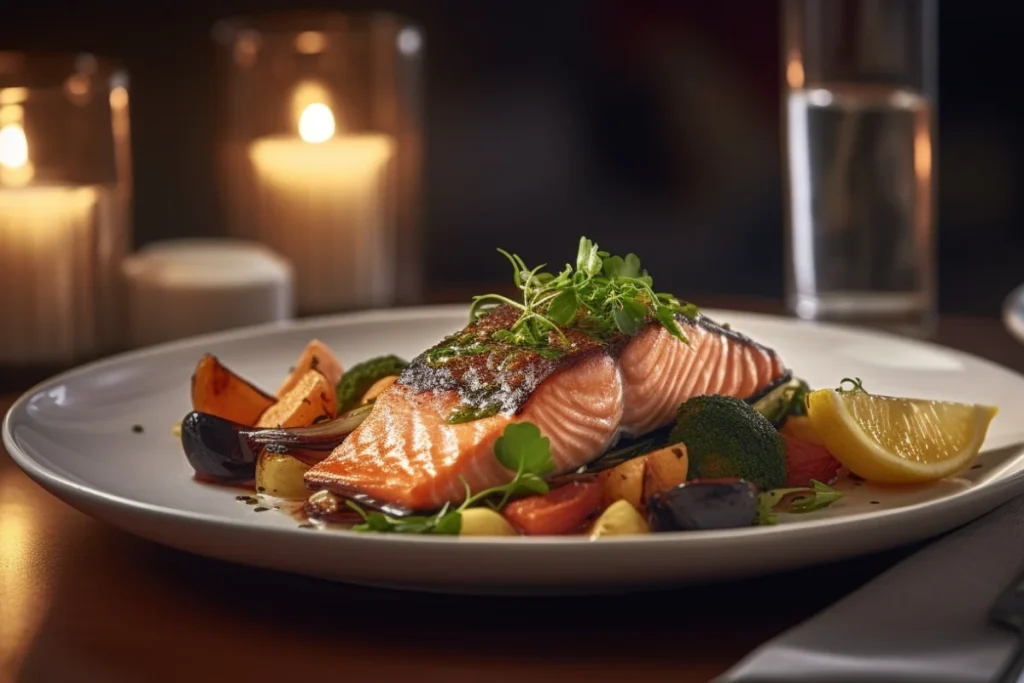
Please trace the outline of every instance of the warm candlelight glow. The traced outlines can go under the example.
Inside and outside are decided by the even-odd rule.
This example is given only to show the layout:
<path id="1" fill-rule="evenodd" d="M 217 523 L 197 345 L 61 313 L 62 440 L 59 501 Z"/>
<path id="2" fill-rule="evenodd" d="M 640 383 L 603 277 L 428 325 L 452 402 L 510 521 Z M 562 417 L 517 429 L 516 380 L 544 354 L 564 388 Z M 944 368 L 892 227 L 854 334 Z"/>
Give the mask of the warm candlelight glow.
<path id="1" fill-rule="evenodd" d="M 111 108 L 117 110 L 124 109 L 128 103 L 128 94 L 126 88 L 122 86 L 117 86 L 112 89 L 110 93 L 109 98 Z"/>
<path id="2" fill-rule="evenodd" d="M 259 189 L 252 201 L 255 226 L 262 240 L 294 264 L 296 301 L 300 310 L 322 312 L 386 301 L 393 275 L 387 249 L 392 215 L 388 208 L 389 187 L 389 164 L 396 153 L 392 137 L 373 133 L 333 135 L 333 117 L 327 105 L 312 104 L 303 112 L 300 137 L 293 134 L 258 139 L 248 148 Z"/>
<path id="3" fill-rule="evenodd" d="M 805 73 L 800 52 L 796 50 L 791 50 L 787 58 L 786 73 L 787 82 L 790 88 L 795 89 L 799 89 L 804 86 L 805 78 Z"/>
<path id="4" fill-rule="evenodd" d="M 313 103 L 306 106 L 303 110 L 298 122 L 299 135 L 304 142 L 311 143 L 321 143 L 333 138 L 335 131 L 335 122 L 333 114 L 328 106 L 322 103 Z"/>
<path id="5" fill-rule="evenodd" d="M 928 126 L 918 127 L 915 133 L 914 140 L 914 162 L 915 172 L 918 178 L 923 180 L 927 180 L 931 178 L 932 155 L 932 148 L 930 132 Z"/>
<path id="6" fill-rule="evenodd" d="M 6 88 L 0 89 L 0 105 L 9 105 L 18 104 L 25 101 L 28 96 L 28 89 L 23 87 L 10 87 Z"/>
<path id="7" fill-rule="evenodd" d="M 275 185 L 304 189 L 307 194 L 315 193 L 324 187 L 328 197 L 333 192 L 342 192 L 336 188 L 352 185 L 372 185 L 379 181 L 379 172 L 393 153 L 393 142 L 385 135 L 365 135 L 337 139 L 328 144 L 305 144 L 293 138 L 265 138 L 254 143 L 250 149 L 250 158 L 261 177 L 272 179 Z"/>
<path id="8" fill-rule="evenodd" d="M 25 166 L 28 162 L 28 148 L 27 139 L 21 123 L 10 123 L 0 127 L 0 166 L 10 169 L 15 169 Z"/>
<path id="9" fill-rule="evenodd" d="M 298 52 L 302 54 L 317 54 L 321 53 L 326 49 L 327 43 L 327 37 L 324 33 L 317 31 L 307 31 L 297 34 L 295 41 L 295 47 Z"/>
<path id="10" fill-rule="evenodd" d="M 0 127 L 10 123 L 21 123 L 24 118 L 24 110 L 22 106 L 18 104 L 9 104 L 7 105 L 0 105 Z"/>
<path id="11" fill-rule="evenodd" d="M 29 159 L 28 143 L 23 126 L 18 122 L 11 122 L 0 126 L 0 185 L 19 186 L 27 184 L 32 178 L 34 174 L 34 168 Z"/>

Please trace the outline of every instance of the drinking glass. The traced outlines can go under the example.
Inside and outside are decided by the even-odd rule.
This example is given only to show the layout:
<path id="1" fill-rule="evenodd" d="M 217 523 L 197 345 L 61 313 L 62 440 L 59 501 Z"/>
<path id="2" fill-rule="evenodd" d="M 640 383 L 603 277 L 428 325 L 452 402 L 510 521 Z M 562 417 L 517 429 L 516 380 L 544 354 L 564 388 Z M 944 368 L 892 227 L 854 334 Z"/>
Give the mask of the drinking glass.
<path id="1" fill-rule="evenodd" d="M 787 307 L 802 319 L 834 321 L 879 327 L 916 336 L 930 335 L 936 314 L 935 233 L 937 50 L 937 0 L 783 0 L 784 141 L 787 277 Z"/>

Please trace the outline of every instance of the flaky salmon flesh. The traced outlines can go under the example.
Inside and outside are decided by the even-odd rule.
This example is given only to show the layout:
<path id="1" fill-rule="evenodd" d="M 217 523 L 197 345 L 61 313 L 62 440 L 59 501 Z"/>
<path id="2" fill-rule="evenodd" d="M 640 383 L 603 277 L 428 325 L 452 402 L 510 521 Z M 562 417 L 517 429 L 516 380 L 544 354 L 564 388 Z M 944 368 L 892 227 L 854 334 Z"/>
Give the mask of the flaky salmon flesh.
<path id="1" fill-rule="evenodd" d="M 510 482 L 515 474 L 503 467 L 494 455 L 493 445 L 510 422 L 532 421 L 549 440 L 558 474 L 573 471 L 606 451 L 623 434 L 639 436 L 670 424 L 679 405 L 693 396 L 717 394 L 752 400 L 791 376 L 777 353 L 703 317 L 678 319 L 689 343 L 674 337 L 659 323 L 648 324 L 631 337 L 621 335 L 601 343 L 576 332 L 570 335 L 570 351 L 556 358 L 507 344 L 487 342 L 495 330 L 508 328 L 519 313 L 503 306 L 415 358 L 396 383 L 380 395 L 370 415 L 329 457 L 306 472 L 305 481 L 310 490 L 324 489 L 395 514 L 433 510 L 464 500 L 466 486 L 476 491 Z"/>

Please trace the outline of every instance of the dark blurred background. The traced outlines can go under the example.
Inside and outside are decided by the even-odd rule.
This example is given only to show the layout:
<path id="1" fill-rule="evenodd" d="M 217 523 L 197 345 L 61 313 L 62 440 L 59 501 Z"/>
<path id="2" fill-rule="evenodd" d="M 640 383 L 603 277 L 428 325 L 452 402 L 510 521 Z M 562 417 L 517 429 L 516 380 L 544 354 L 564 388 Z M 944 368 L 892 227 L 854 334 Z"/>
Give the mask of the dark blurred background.
<path id="1" fill-rule="evenodd" d="M 532 262 L 570 258 L 581 233 L 614 251 L 637 251 L 663 287 L 692 298 L 713 295 L 782 296 L 782 248 L 778 6 L 766 0 L 678 1 L 639 0 L 518 2 L 471 0 L 379 0 L 374 3 L 333 1 L 303 5 L 343 10 L 386 9 L 417 19 L 426 31 L 426 272 L 431 288 L 472 287 L 508 273 L 494 247 L 505 246 Z M 135 180 L 135 244 L 169 237 L 221 233 L 214 170 L 220 101 L 209 25 L 225 15 L 296 7 L 285 0 L 210 0 L 204 3 L 21 1 L 0 2 L 0 48 L 90 51 L 123 59 L 130 71 Z M 1023 192 L 1019 187 L 1022 158 L 1019 34 L 1024 5 L 949 1 L 940 6 L 939 195 L 940 303 L 943 312 L 994 315 L 1007 291 L 1024 280 Z"/>

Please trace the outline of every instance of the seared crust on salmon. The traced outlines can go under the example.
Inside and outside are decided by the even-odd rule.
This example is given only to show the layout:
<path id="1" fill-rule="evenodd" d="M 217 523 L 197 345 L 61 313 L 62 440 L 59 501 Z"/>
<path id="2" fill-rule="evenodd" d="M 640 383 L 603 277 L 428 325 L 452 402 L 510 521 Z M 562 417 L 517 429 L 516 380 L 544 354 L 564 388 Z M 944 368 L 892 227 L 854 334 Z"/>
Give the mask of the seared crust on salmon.
<path id="1" fill-rule="evenodd" d="M 550 441 L 558 473 L 571 471 L 601 455 L 623 432 L 638 436 L 670 423 L 680 402 L 701 394 L 723 394 L 751 401 L 791 377 L 777 353 L 703 317 L 677 319 L 689 343 L 680 340 L 654 321 L 630 337 L 619 332 L 596 339 L 577 329 L 564 329 L 568 341 L 554 352 L 525 348 L 494 339 L 495 332 L 511 327 L 519 315 L 515 309 L 503 305 L 415 358 L 395 384 L 381 394 L 370 416 L 327 458 L 304 475 L 309 489 L 324 489 L 395 514 L 436 509 L 463 500 L 467 484 L 474 491 L 506 483 L 514 477 L 493 455 L 493 444 L 510 422 L 532 421 Z"/>

